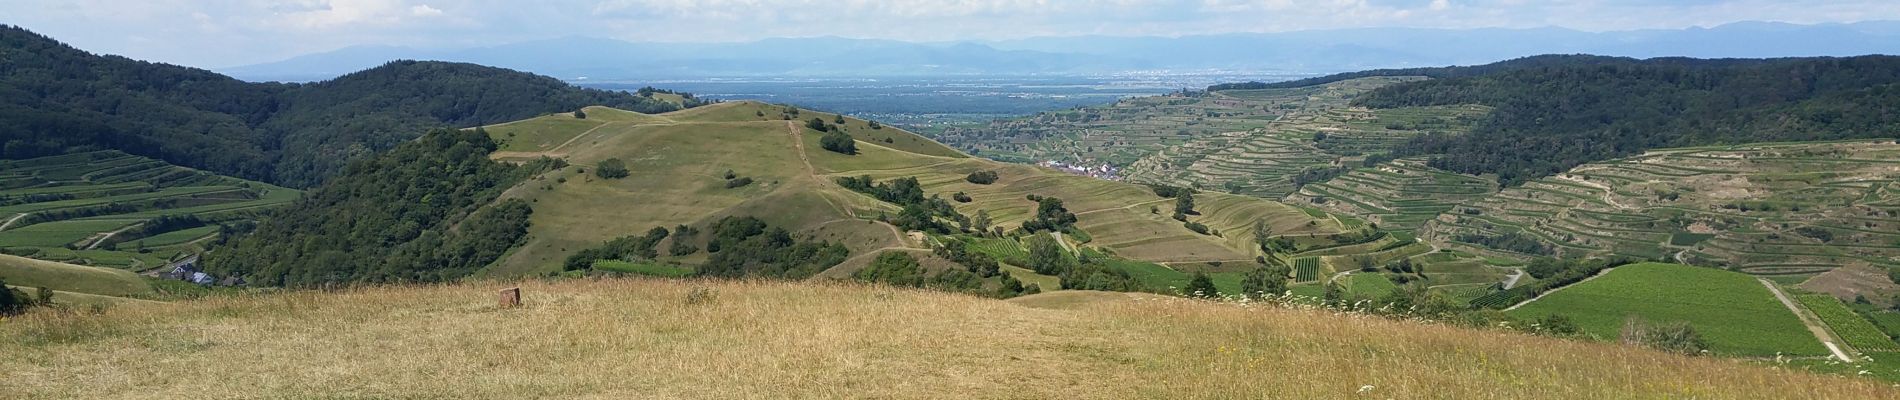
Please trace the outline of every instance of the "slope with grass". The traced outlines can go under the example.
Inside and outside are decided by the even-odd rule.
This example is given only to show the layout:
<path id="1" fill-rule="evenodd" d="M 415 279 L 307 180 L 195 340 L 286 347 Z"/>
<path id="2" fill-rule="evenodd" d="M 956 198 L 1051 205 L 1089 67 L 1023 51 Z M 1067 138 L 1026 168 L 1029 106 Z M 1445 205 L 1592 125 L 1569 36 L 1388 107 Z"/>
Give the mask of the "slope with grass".
<path id="1" fill-rule="evenodd" d="M 898 213 L 898 207 L 835 184 L 838 177 L 870 176 L 878 181 L 915 176 L 927 194 L 947 197 L 962 191 L 974 201 L 955 205 L 962 214 L 989 213 L 995 226 L 1013 229 L 1034 214 L 1036 203 L 1025 199 L 1031 195 L 1062 198 L 1091 245 L 1123 257 L 1156 262 L 1247 260 L 1254 257 L 1247 233 L 1255 220 L 1263 220 L 1284 234 L 1325 234 L 1339 231 L 1338 223 L 1319 221 L 1297 209 L 1262 199 L 1220 194 L 1204 195 L 1197 220 L 1225 234 L 1220 236 L 1198 234 L 1142 205 L 1166 202 L 1147 187 L 1066 174 L 1047 169 L 968 157 L 933 141 L 893 127 L 873 127 L 866 121 L 822 113 L 754 102 L 730 102 L 646 117 L 601 119 L 599 125 L 550 122 L 574 117 L 557 114 L 529 121 L 484 128 L 490 136 L 505 143 L 516 127 L 534 127 L 539 137 L 567 138 L 567 144 L 540 151 L 496 152 L 492 157 L 511 161 L 546 156 L 565 157 L 573 166 L 525 181 L 502 196 L 529 201 L 534 209 L 528 242 L 483 272 L 490 277 L 554 272 L 567 255 L 614 237 L 640 233 L 651 227 L 704 224 L 728 216 L 755 216 L 812 238 L 842 242 L 857 255 L 884 248 L 923 248 L 923 244 L 875 218 Z M 847 155 L 821 149 L 820 133 L 804 122 L 815 117 L 855 137 L 859 153 Z M 623 160 L 631 176 L 604 180 L 589 170 L 608 158 Z M 969 183 L 966 174 L 994 170 L 1001 179 L 989 184 Z M 751 178 L 755 184 L 734 188 L 726 187 L 725 171 Z M 590 121 L 607 111 L 588 112 Z"/>
<path id="2" fill-rule="evenodd" d="M 84 266 L 0 254 L 0 279 L 10 285 L 24 287 L 45 287 L 59 291 L 118 297 L 148 295 L 153 294 L 154 290 L 144 278 L 131 272 L 118 269 Z"/>
<path id="3" fill-rule="evenodd" d="M 1653 323 L 1687 322 L 1702 335 L 1715 353 L 1725 355 L 1767 357 L 1778 355 L 1820 356 L 1828 352 L 1794 314 L 1754 278 L 1743 274 L 1714 269 L 1671 264 L 1644 263 L 1618 267 L 1603 276 L 1550 293 L 1508 313 L 1526 319 L 1556 314 L 1572 318 L 1587 335 L 1603 340 L 1616 340 L 1627 318 L 1634 317 Z"/>
<path id="4" fill-rule="evenodd" d="M 496 309 L 493 283 L 359 288 L 337 292 L 300 291 L 161 304 L 121 305 L 94 317 L 37 313 L 0 325 L 0 348 L 13 362 L 0 364 L 0 376 L 37 376 L 0 386 L 0 398 L 202 397 L 411 397 L 972 398 L 1366 398 L 1892 398 L 1900 394 L 1887 384 L 1859 378 L 1826 376 L 1726 359 L 1682 357 L 1623 346 L 1294 309 L 1226 304 L 1123 293 L 1060 292 L 1002 301 L 936 292 L 835 284 L 649 280 L 529 281 L 516 283 L 525 291 L 523 308 Z M 217 379 L 151 371 L 218 370 Z"/>

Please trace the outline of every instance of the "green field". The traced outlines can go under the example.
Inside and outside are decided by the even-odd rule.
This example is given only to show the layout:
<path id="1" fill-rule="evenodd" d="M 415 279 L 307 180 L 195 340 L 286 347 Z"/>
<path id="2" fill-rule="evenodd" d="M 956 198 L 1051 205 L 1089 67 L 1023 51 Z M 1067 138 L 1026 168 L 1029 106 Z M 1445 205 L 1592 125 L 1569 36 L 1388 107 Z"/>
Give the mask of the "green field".
<path id="1" fill-rule="evenodd" d="M 1687 322 L 1705 338 L 1715 353 L 1736 356 L 1773 356 L 1777 354 L 1812 356 L 1826 355 L 1827 351 L 1807 330 L 1796 316 L 1784 306 L 1756 279 L 1744 274 L 1712 269 L 1660 263 L 1643 263 L 1619 267 L 1595 279 L 1552 293 L 1508 313 L 1515 317 L 1531 319 L 1557 314 L 1572 318 L 1587 334 L 1600 340 L 1615 340 L 1627 317 L 1639 317 L 1652 323 Z"/>
<path id="2" fill-rule="evenodd" d="M 0 254 L 0 277 L 9 285 L 28 287 L 46 287 L 60 291 L 109 296 L 132 296 L 153 294 L 153 290 L 143 277 L 124 270 L 75 265 Z"/>
<path id="3" fill-rule="evenodd" d="M 1364 300 L 1375 300 L 1385 296 L 1398 288 L 1389 278 L 1382 274 L 1374 273 L 1355 273 L 1341 277 L 1341 287 L 1355 299 Z"/>

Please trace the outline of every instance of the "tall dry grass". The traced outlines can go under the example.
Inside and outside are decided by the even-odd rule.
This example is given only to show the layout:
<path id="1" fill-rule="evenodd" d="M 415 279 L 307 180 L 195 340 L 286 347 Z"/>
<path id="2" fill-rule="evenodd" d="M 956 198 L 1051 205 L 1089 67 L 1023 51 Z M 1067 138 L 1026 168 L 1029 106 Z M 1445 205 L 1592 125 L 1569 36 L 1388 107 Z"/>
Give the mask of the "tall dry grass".
<path id="1" fill-rule="evenodd" d="M 99 316 L 35 313 L 0 323 L 0 398 L 884 398 L 1403 398 L 1619 399 L 1638 398 L 1900 398 L 1900 392 L 1887 383 L 1782 370 L 1732 360 L 1682 357 L 1626 347 L 1311 311 L 1161 298 L 1055 293 L 1049 299 L 1009 302 L 930 292 L 835 284 L 633 280 L 523 282 L 526 306 L 512 310 L 494 307 L 496 283 L 368 288 L 335 293 L 296 292 L 115 308 Z M 1055 309 L 1020 304 L 1062 305 Z"/>

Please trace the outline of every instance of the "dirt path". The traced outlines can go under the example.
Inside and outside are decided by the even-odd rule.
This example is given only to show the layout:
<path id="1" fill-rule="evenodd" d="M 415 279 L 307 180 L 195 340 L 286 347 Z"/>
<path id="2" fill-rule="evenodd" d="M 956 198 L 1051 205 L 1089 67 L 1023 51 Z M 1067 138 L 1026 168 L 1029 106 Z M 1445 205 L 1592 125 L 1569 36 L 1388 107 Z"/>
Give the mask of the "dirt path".
<path id="1" fill-rule="evenodd" d="M 1122 210 L 1126 210 L 1145 205 L 1164 202 L 1174 201 L 1174 199 L 1165 198 L 1161 199 L 1134 203 L 1126 206 L 1100 209 L 1091 210 L 1073 213 L 1078 216 L 1108 211 Z"/>
<path id="2" fill-rule="evenodd" d="M 17 221 L 29 215 L 31 213 L 22 213 L 14 216 L 3 223 L 0 223 L 0 231 L 2 231 L 14 224 Z"/>
<path id="3" fill-rule="evenodd" d="M 1614 268 L 1607 268 L 1600 271 L 1596 274 L 1577 282 L 1567 285 L 1548 290 L 1532 298 L 1516 304 L 1504 309 L 1503 311 L 1511 311 L 1542 298 L 1565 289 L 1579 285 L 1609 274 Z"/>
<path id="4" fill-rule="evenodd" d="M 1821 322 L 1819 318 L 1790 298 L 1774 283 L 1764 278 L 1757 278 L 1780 302 L 1798 317 L 1803 324 L 1835 357 L 1844 362 L 1852 363 L 1856 361 L 1846 353 L 1852 349 L 1845 351 L 1846 343 L 1833 336 L 1832 332 Z"/>
<path id="5" fill-rule="evenodd" d="M 784 121 L 788 129 L 788 134 L 795 152 L 806 171 L 806 176 L 815 187 L 823 187 L 825 180 L 816 172 L 816 168 L 809 160 L 802 138 L 802 131 L 798 124 L 792 121 Z M 846 207 L 841 206 L 822 191 L 817 191 L 817 195 L 829 205 L 841 214 L 856 219 L 860 218 L 854 211 Z M 873 222 L 889 229 L 893 236 L 899 243 L 910 244 L 906 235 L 900 230 L 894 226 L 881 221 Z"/>
<path id="6" fill-rule="evenodd" d="M 614 122 L 607 122 L 583 132 L 556 146 L 545 151 L 534 152 L 514 151 L 499 151 L 491 153 L 490 158 L 493 159 L 544 156 L 553 156 L 562 149 L 602 128 L 617 124 Z"/>
<path id="7" fill-rule="evenodd" d="M 1509 276 L 1507 280 L 1502 282 L 1503 283 L 1502 287 L 1506 290 L 1513 288 L 1521 278 L 1526 274 L 1522 269 L 1516 269 L 1513 275 Z"/>
<path id="8" fill-rule="evenodd" d="M 1556 177 L 1560 179 L 1595 188 L 1603 191 L 1602 200 L 1607 204 L 1619 209 L 1636 209 L 1637 207 L 1626 206 L 1616 202 L 1613 197 L 1614 190 L 1609 186 L 1581 179 L 1575 178 L 1565 174 L 1561 174 Z"/>
<path id="9" fill-rule="evenodd" d="M 85 250 L 94 250 L 102 243 L 116 235 L 143 225 L 143 223 L 130 225 L 120 229 L 106 233 L 94 240 L 83 249 Z"/>

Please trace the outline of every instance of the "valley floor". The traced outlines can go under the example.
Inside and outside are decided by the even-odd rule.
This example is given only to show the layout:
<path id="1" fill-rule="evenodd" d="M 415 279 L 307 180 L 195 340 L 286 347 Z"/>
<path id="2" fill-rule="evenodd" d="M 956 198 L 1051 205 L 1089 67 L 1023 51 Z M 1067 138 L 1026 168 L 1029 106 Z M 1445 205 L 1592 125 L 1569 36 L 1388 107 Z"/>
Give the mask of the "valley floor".
<path id="1" fill-rule="evenodd" d="M 573 280 L 523 283 L 525 307 L 499 310 L 494 303 L 499 283 L 257 294 L 164 304 L 127 304 L 90 317 L 40 312 L 0 322 L 1 377 L 0 398 L 215 398 L 248 397 L 503 398 L 1408 398 L 1897 398 L 1900 390 L 1873 380 L 1818 375 L 1729 359 L 1682 357 L 1622 346 L 1325 312 L 1119 293 L 1058 292 L 1004 301 L 941 293 L 844 284 L 647 280 Z"/>

